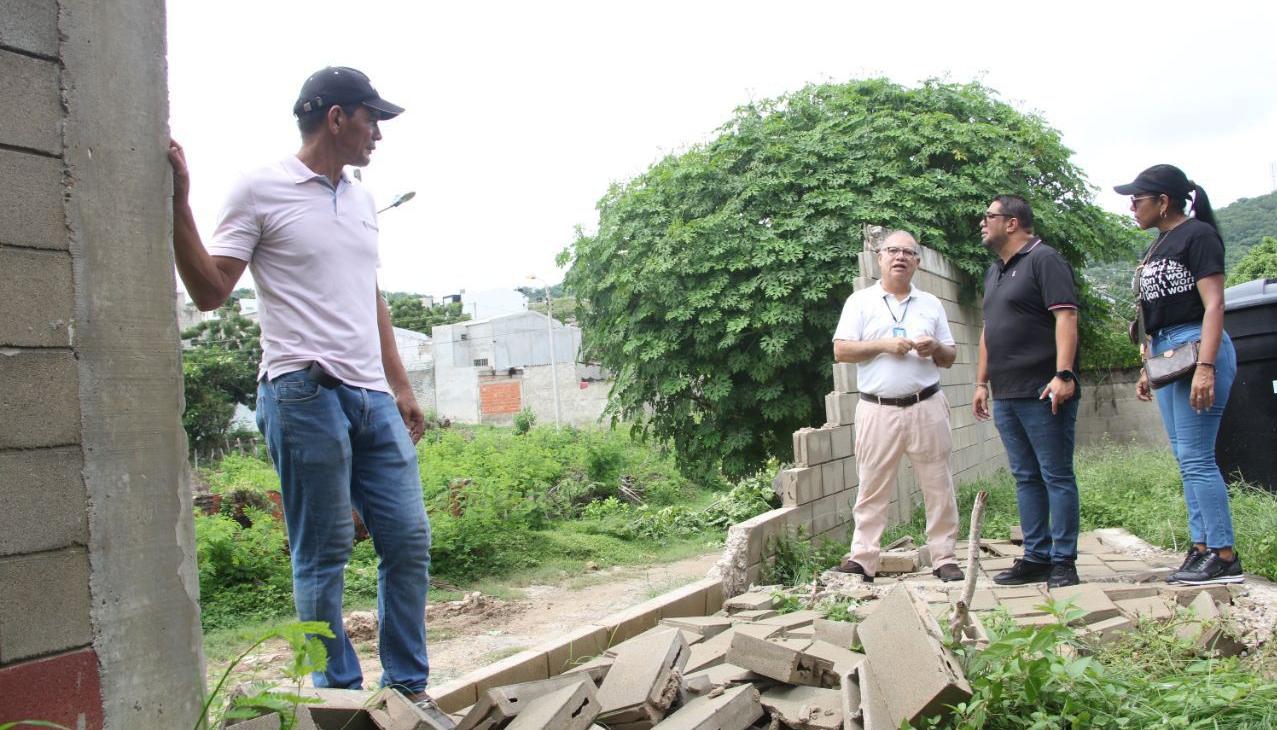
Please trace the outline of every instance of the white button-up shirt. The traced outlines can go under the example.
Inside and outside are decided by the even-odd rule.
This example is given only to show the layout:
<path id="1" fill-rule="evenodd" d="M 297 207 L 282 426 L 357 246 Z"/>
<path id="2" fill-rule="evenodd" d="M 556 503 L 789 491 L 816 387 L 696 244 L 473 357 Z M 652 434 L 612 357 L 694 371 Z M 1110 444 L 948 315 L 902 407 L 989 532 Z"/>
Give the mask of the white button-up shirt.
<path id="1" fill-rule="evenodd" d="M 913 287 L 903 301 L 885 291 L 879 282 L 871 287 L 854 293 L 847 299 L 834 335 L 833 340 L 866 341 L 902 336 L 912 339 L 927 335 L 948 346 L 955 345 L 943 306 L 937 297 Z M 882 397 L 898 397 L 913 394 L 939 381 L 939 370 L 933 359 L 921 357 L 913 350 L 904 355 L 880 354 L 869 360 L 857 364 L 857 383 L 860 391 Z M 903 328 L 904 335 L 896 335 L 897 328 Z"/>

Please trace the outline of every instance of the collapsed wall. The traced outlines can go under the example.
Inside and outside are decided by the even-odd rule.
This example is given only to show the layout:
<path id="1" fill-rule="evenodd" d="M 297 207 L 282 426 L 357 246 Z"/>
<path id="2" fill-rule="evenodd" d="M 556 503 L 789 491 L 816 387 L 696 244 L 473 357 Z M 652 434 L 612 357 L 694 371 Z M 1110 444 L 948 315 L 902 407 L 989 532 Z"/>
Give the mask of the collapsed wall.
<path id="1" fill-rule="evenodd" d="M 174 285 L 170 238 L 164 9 L 163 0 L 127 0 L 120 2 L 0 0 L 0 93 L 7 110 L 0 118 L 0 346 L 0 723 L 35 718 L 77 728 L 174 728 L 194 725 L 203 689 L 190 497 L 181 427 L 182 379 L 172 296 Z"/>

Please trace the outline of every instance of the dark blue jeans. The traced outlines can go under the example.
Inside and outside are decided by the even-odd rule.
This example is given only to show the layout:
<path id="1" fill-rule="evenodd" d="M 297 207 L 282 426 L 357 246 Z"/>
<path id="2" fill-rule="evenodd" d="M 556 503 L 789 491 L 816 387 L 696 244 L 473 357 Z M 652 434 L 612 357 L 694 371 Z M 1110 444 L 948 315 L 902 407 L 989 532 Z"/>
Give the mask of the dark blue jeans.
<path id="1" fill-rule="evenodd" d="M 322 387 L 301 370 L 259 382 L 257 417 L 279 476 L 291 553 L 295 604 L 300 620 L 328 622 L 337 638 L 323 640 L 328 652 L 327 670 L 312 676 L 316 687 L 363 689 L 359 658 L 342 627 L 344 571 L 354 543 L 353 507 L 369 530 L 379 559 L 378 574 L 379 652 L 383 667 L 382 686 L 396 686 L 409 693 L 425 689 L 429 670 L 425 639 L 425 608 L 429 568 L 430 526 L 425 512 L 416 452 L 392 397 L 387 393 L 340 385 L 331 389 Z"/>
<path id="2" fill-rule="evenodd" d="M 996 399 L 993 405 L 994 420 L 1007 453 L 1011 472 L 1016 481 L 1018 507 L 1024 539 L 1024 558 L 1037 563 L 1070 563 L 1075 562 L 1080 519 L 1078 490 L 1073 463 L 1078 398 L 1074 397 L 1060 407 L 1058 414 L 1051 414 L 1051 401 L 1032 398 Z"/>
<path id="3" fill-rule="evenodd" d="M 1214 549 L 1234 546 L 1234 535 L 1227 488 L 1215 458 L 1215 445 L 1222 418 L 1237 371 L 1235 348 L 1225 332 L 1215 359 L 1215 395 L 1213 407 L 1200 415 L 1190 406 L 1191 378 L 1185 378 L 1156 390 L 1155 395 L 1172 450 L 1179 464 L 1188 514 L 1190 535 L 1193 542 Z M 1152 354 L 1157 355 L 1169 349 L 1201 338 L 1200 322 L 1163 328 L 1153 336 Z"/>

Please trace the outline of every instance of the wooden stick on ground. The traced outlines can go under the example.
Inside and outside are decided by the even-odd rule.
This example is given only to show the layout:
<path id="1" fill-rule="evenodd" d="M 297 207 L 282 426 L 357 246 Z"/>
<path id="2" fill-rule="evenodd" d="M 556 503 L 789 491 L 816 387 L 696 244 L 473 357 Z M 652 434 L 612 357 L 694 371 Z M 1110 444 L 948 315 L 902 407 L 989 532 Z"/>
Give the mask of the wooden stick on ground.
<path id="1" fill-rule="evenodd" d="M 956 602 L 951 618 L 950 631 L 955 640 L 960 641 L 966 636 L 971 626 L 969 610 L 976 586 L 979 562 L 978 563 L 981 530 L 988 494 L 982 490 L 976 496 L 971 514 L 968 544 L 968 564 L 961 598 Z"/>

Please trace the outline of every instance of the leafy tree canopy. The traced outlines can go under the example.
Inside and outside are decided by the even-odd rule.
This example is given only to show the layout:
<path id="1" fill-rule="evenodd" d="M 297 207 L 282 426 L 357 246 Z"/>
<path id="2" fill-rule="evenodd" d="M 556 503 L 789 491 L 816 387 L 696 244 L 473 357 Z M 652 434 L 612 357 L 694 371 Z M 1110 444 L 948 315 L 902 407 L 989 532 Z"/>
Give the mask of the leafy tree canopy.
<path id="1" fill-rule="evenodd" d="M 772 457 L 788 460 L 792 430 L 823 421 L 823 395 L 830 389 L 831 335 L 843 301 L 851 292 L 865 223 L 906 229 L 978 279 L 991 261 L 978 236 L 978 217 L 995 194 L 1022 193 L 1035 206 L 1038 233 L 1075 265 L 1135 246 L 1131 227 L 1092 204 L 1092 190 L 1054 130 L 1037 116 L 1018 112 L 980 84 L 926 83 L 912 90 L 879 78 L 842 84 L 811 85 L 789 95 L 740 107 L 713 141 L 662 160 L 628 183 L 613 185 L 600 201 L 598 234 L 580 235 L 560 259 L 571 266 L 564 284 L 589 306 L 577 310 L 591 355 L 617 374 L 609 406 L 613 414 L 674 445 L 688 469 L 719 463 L 731 476 L 750 473 Z"/>
<path id="2" fill-rule="evenodd" d="M 421 295 L 395 292 L 386 294 L 393 326 L 418 332 L 429 335 L 433 327 L 451 324 L 471 319 L 470 315 L 463 313 L 463 304 L 459 302 L 435 305 L 428 307 L 423 304 Z"/>
<path id="3" fill-rule="evenodd" d="M 1256 245 L 1265 237 L 1277 236 L 1277 191 L 1265 195 L 1237 200 L 1216 212 L 1220 232 L 1225 244 L 1226 269 L 1232 271 L 1235 265 Z"/>
<path id="4" fill-rule="evenodd" d="M 1230 272 L 1226 282 L 1228 286 L 1239 284 L 1262 278 L 1277 278 L 1277 238 L 1270 236 L 1265 236 L 1260 243 L 1250 248 L 1246 254 Z"/>
<path id="5" fill-rule="evenodd" d="M 183 353 L 184 390 L 186 406 L 182 419 L 192 450 L 203 451 L 223 445 L 237 404 L 255 408 L 258 367 L 261 359 L 260 327 L 240 314 L 238 299 L 232 298 L 218 310 L 217 318 L 204 321 L 180 334 L 182 339 L 190 341 Z"/>

